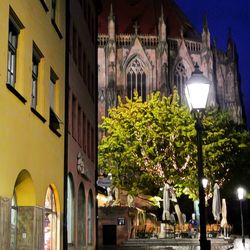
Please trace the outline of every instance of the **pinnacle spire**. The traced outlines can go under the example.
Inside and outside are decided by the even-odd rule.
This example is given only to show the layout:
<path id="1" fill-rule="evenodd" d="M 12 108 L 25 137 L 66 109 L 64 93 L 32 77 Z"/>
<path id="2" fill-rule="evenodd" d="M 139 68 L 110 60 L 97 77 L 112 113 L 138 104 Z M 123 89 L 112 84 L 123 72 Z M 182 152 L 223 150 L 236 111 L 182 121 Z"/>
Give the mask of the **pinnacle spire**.
<path id="1" fill-rule="evenodd" d="M 161 3 L 161 17 L 163 21 L 164 18 L 163 5 Z"/>
<path id="2" fill-rule="evenodd" d="M 114 20 L 113 7 L 111 2 L 110 7 L 110 12 L 108 18 L 109 20 L 112 19 Z"/>
<path id="3" fill-rule="evenodd" d="M 110 9 L 110 16 L 113 16 L 113 7 L 111 2 Z"/>
<path id="4" fill-rule="evenodd" d="M 205 14 L 203 18 L 203 30 L 207 32 L 208 30 L 208 25 L 207 14 Z"/>

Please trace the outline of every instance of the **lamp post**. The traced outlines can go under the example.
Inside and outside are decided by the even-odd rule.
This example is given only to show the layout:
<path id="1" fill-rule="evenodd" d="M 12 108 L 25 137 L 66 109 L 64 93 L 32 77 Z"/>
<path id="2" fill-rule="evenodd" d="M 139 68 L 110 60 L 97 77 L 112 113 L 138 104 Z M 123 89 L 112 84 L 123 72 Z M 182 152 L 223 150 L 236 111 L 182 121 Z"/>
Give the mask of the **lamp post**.
<path id="1" fill-rule="evenodd" d="M 237 190 L 238 198 L 240 202 L 240 210 L 241 222 L 242 238 L 242 242 L 244 246 L 245 243 L 244 228 L 243 216 L 242 205 L 242 201 L 244 200 L 245 196 L 245 190 L 241 187 L 240 186 Z"/>
<path id="2" fill-rule="evenodd" d="M 198 172 L 199 194 L 199 201 L 200 223 L 200 250 L 210 250 L 211 246 L 210 241 L 207 240 L 206 231 L 205 203 L 205 195 L 204 188 L 202 183 L 202 179 L 204 178 L 203 168 L 202 149 L 202 131 L 203 129 L 201 120 L 202 120 L 203 111 L 206 106 L 208 96 L 210 84 L 209 80 L 203 76 L 203 73 L 199 69 L 198 63 L 196 63 L 194 72 L 192 74 L 189 80 L 187 81 L 185 89 L 185 94 L 191 111 L 194 115 L 196 122 L 195 126 L 197 133 L 197 140 L 198 162 L 197 166 L 198 168 Z"/>

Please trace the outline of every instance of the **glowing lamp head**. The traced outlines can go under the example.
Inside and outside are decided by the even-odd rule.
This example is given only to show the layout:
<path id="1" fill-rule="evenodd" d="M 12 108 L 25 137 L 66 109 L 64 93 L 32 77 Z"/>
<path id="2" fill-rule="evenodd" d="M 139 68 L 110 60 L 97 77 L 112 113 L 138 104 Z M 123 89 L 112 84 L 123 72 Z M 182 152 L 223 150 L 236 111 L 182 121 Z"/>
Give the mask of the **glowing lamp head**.
<path id="1" fill-rule="evenodd" d="M 204 189 L 206 189 L 208 184 L 208 179 L 204 178 L 202 180 L 202 185 Z"/>
<path id="2" fill-rule="evenodd" d="M 239 200 L 243 200 L 245 198 L 245 194 L 246 192 L 244 188 L 240 187 L 237 189 L 238 198 Z"/>
<path id="3" fill-rule="evenodd" d="M 210 85 L 210 81 L 205 77 L 204 77 L 202 72 L 199 69 L 199 67 L 197 63 L 196 63 L 194 72 L 192 74 L 189 80 L 186 82 L 185 93 L 188 103 L 190 110 L 200 110 L 205 109 L 208 97 Z"/>

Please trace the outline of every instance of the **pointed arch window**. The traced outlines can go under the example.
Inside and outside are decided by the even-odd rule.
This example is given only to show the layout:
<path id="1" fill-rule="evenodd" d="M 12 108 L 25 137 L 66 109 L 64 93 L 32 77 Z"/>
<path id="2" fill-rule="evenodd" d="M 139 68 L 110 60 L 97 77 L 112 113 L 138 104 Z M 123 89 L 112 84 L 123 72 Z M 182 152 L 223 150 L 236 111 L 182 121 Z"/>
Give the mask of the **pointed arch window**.
<path id="1" fill-rule="evenodd" d="M 46 192 L 45 203 L 45 208 L 44 227 L 44 250 L 53 250 L 57 249 L 57 235 L 58 231 L 57 226 L 57 213 L 55 195 L 53 190 L 51 186 L 50 185 Z"/>
<path id="2" fill-rule="evenodd" d="M 184 101 L 185 93 L 184 94 L 185 82 L 186 82 L 188 78 L 187 77 L 187 72 L 182 62 L 179 62 L 176 66 L 174 74 L 174 77 L 175 85 L 177 88 L 180 99 L 180 102 L 182 102 Z"/>
<path id="3" fill-rule="evenodd" d="M 127 95 L 129 99 L 132 99 L 134 94 L 135 89 L 137 91 L 139 96 L 141 96 L 143 101 L 147 100 L 146 99 L 146 75 L 144 70 L 144 66 L 142 62 L 136 58 L 130 64 L 128 68 L 127 75 Z"/>

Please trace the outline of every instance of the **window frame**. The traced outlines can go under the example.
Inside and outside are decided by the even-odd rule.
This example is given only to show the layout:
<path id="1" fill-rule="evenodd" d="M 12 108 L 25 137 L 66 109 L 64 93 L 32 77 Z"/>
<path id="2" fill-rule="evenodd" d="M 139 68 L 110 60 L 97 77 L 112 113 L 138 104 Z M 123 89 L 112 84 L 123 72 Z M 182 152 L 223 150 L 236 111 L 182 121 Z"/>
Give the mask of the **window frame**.
<path id="1" fill-rule="evenodd" d="M 9 21 L 8 40 L 8 51 L 7 70 L 7 84 L 9 84 L 13 87 L 15 87 L 16 81 L 16 73 L 17 57 L 18 43 L 20 32 L 20 28 L 15 21 L 15 19 L 10 16 Z"/>
<path id="2" fill-rule="evenodd" d="M 39 99 L 39 95 L 38 91 L 39 87 L 39 81 L 40 71 L 41 61 L 43 57 L 43 55 L 35 43 L 33 41 L 33 45 L 32 62 L 32 75 L 31 94 L 31 108 L 35 109 L 36 111 Z M 34 72 L 34 64 L 36 64 L 37 68 L 37 72 Z M 36 100 L 33 100 L 34 99 Z"/>

